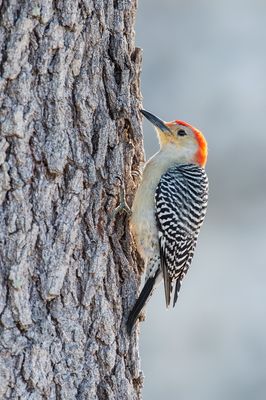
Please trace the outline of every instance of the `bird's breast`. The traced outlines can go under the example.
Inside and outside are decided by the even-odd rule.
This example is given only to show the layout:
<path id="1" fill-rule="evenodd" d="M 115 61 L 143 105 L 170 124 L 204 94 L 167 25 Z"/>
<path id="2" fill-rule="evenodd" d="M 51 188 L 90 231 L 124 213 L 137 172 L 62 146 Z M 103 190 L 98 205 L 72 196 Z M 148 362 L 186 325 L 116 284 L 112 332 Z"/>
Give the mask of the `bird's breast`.
<path id="1" fill-rule="evenodd" d="M 138 250 L 142 257 L 145 259 L 149 258 L 154 249 L 159 252 L 158 245 L 158 233 L 155 215 L 155 192 L 161 177 L 171 165 L 167 159 L 166 162 L 162 162 L 161 154 L 157 153 L 154 157 L 149 160 L 146 165 L 143 172 L 142 180 L 136 192 L 132 207 L 132 214 L 130 224 L 133 235 L 135 239 Z"/>

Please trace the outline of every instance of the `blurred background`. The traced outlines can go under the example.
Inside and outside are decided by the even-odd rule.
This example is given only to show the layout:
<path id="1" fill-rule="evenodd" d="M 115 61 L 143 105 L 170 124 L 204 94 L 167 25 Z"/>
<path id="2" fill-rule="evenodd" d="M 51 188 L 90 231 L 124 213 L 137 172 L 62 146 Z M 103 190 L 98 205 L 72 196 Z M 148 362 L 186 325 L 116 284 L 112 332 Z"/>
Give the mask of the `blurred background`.
<path id="1" fill-rule="evenodd" d="M 181 119 L 191 123 L 204 132 L 209 144 L 209 157 L 207 167 L 210 183 L 210 193 L 208 213 L 200 237 L 192 266 L 183 284 L 176 309 L 165 311 L 163 285 L 147 306 L 147 317 L 141 328 L 141 344 L 142 366 L 145 376 L 143 400 L 266 400 L 266 153 L 266 2 L 262 0 L 209 1 L 205 0 L 141 0 L 139 4 L 136 28 L 136 44 L 144 50 L 142 78 L 143 105 L 148 110 L 165 120 Z M 147 158 L 158 149 L 157 138 L 151 125 L 144 120 L 145 148 Z"/>

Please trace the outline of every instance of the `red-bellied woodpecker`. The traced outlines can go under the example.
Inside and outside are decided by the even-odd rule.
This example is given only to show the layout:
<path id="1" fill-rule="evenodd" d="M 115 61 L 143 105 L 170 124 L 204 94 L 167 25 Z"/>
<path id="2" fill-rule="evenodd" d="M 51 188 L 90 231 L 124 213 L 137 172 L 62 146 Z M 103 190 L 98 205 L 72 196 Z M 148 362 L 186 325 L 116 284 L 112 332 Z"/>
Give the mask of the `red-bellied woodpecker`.
<path id="1" fill-rule="evenodd" d="M 204 168 L 207 158 L 207 143 L 201 132 L 187 123 L 177 120 L 170 122 L 165 122 L 145 110 L 141 110 L 142 114 L 155 126 L 160 144 L 160 150 L 152 157 L 147 162 L 144 169 L 141 183 L 137 190 L 132 207 L 131 228 L 137 248 L 145 263 L 146 271 L 146 278 L 144 286 L 129 316 L 127 323 L 127 329 L 130 334 L 142 309 L 151 295 L 163 278 L 164 284 L 166 305 L 168 308 L 173 297 L 173 307 L 176 302 L 182 281 L 187 272 L 192 260 L 200 228 L 203 222 L 206 213 L 208 197 L 208 180 Z"/>

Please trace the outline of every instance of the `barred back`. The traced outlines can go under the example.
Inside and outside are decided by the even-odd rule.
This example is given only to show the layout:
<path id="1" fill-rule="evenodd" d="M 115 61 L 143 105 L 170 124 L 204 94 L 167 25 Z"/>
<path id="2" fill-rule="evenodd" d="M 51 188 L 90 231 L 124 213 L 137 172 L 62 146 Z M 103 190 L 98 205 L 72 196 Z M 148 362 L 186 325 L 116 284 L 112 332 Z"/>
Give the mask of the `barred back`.
<path id="1" fill-rule="evenodd" d="M 162 176 L 156 190 L 155 197 L 156 206 L 155 210 L 158 228 L 161 263 L 161 268 L 163 273 L 165 289 L 166 305 L 169 306 L 174 283 L 176 282 L 176 286 L 174 300 L 174 306 L 176 301 L 181 282 L 189 267 L 193 256 L 199 231 L 204 219 L 206 213 L 208 198 L 208 179 L 204 169 L 194 164 L 178 164 L 168 169 L 166 173 Z"/>

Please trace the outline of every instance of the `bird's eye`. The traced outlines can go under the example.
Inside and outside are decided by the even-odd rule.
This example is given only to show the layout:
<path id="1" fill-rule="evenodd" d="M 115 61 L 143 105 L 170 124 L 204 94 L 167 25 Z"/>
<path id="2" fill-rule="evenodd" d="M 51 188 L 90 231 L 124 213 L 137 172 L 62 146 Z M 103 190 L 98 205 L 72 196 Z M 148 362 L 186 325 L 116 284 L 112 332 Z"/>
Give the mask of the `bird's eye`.
<path id="1" fill-rule="evenodd" d="M 185 136 L 186 134 L 185 130 L 181 129 L 178 131 L 178 135 L 181 136 Z"/>

